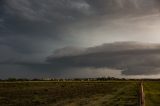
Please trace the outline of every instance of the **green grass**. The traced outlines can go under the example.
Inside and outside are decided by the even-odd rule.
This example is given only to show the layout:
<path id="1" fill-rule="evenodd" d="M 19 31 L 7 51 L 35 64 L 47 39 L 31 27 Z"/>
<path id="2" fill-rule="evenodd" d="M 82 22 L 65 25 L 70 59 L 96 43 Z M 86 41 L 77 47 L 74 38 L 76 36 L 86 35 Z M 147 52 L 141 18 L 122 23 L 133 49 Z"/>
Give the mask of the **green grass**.
<path id="1" fill-rule="evenodd" d="M 146 106 L 160 106 L 160 82 L 148 81 L 149 82 L 144 82 L 144 88 L 145 98 Z"/>
<path id="2" fill-rule="evenodd" d="M 129 82 L 121 81 L 123 82 L 118 81 L 112 82 L 113 81 L 109 82 L 24 82 L 0 83 L 0 106 L 138 106 L 138 83 L 136 82 Z"/>

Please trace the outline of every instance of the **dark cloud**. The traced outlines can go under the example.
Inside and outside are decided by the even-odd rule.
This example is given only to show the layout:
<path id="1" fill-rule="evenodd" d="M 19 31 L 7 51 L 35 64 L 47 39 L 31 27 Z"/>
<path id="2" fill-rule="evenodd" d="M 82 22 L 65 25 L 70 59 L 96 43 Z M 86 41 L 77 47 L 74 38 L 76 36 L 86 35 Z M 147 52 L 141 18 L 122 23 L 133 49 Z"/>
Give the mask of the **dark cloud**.
<path id="1" fill-rule="evenodd" d="M 73 43 L 71 40 L 67 41 L 66 38 L 69 34 L 63 34 L 63 26 L 67 26 L 66 25 L 71 23 L 77 21 L 83 17 L 90 15 L 90 5 L 88 4 L 83 0 L 59 0 L 50 0 L 46 1 L 42 0 L 1 0 L 0 7 L 0 13 L 2 14 L 0 17 L 0 44 L 4 45 L 10 48 L 16 52 L 20 54 L 31 54 L 42 53 L 45 55 L 52 50 L 61 46 L 68 44 Z M 12 55 L 12 52 L 10 52 L 10 55 Z M 49 51 L 48 48 L 49 48 L 51 49 Z M 48 52 L 46 53 L 44 54 L 44 52 Z M 48 51 L 46 51 L 47 48 Z"/>
<path id="2" fill-rule="evenodd" d="M 91 5 L 92 5 L 97 12 L 97 14 L 112 16 L 112 18 L 115 14 L 116 16 L 116 17 L 120 15 L 129 14 L 135 15 L 136 14 L 138 15 L 147 14 L 154 12 L 154 10 L 159 10 L 159 8 L 160 2 L 157 0 L 103 0 L 99 1 L 95 0 L 85 0 Z"/>
<path id="3" fill-rule="evenodd" d="M 42 0 L 6 0 L 4 4 L 4 8 L 6 12 L 5 12 L 9 17 L 6 18 L 7 21 L 9 25 L 7 27 L 13 32 L 27 34 L 31 36 L 40 36 L 38 37 L 45 36 L 51 36 L 51 31 L 54 32 L 53 35 L 55 38 L 57 35 L 57 33 L 56 33 L 62 25 L 69 24 L 69 23 L 79 19 L 86 16 L 86 15 L 91 13 L 89 12 L 90 8 L 90 5 L 85 2 L 86 1 L 80 0 L 82 1 L 78 0 L 54 0 L 55 1 L 49 0 L 46 1 Z"/>
<path id="4" fill-rule="evenodd" d="M 6 73 L 13 69 L 15 73 L 19 76 L 23 74 L 23 72 L 33 73 L 37 73 L 37 76 L 43 76 L 42 73 L 46 72 L 46 76 L 53 73 L 47 70 L 61 70 L 54 72 L 55 76 L 60 76 L 63 74 L 65 67 L 69 73 L 70 68 L 75 68 L 78 70 L 82 69 L 89 70 L 92 66 L 93 69 L 106 67 L 119 69 L 123 69 L 123 74 L 152 74 L 158 72 L 158 65 L 155 63 L 159 61 L 158 55 L 159 51 L 156 46 L 154 50 L 150 49 L 154 45 L 147 45 L 125 43 L 119 44 L 115 43 L 111 44 L 104 44 L 104 45 L 95 47 L 95 45 L 100 45 L 104 43 L 118 41 L 125 41 L 160 42 L 158 38 L 159 36 L 159 28 L 160 24 L 159 20 L 160 2 L 159 0 L 0 0 L 0 59 L 0 66 L 3 71 L 4 76 L 12 76 L 13 73 L 9 75 L 4 74 L 6 69 Z M 142 61 L 134 60 L 136 58 L 141 58 Z M 151 64 L 144 62 L 140 62 L 143 61 L 153 62 Z M 44 60 L 48 57 L 47 61 Z M 7 63 L 10 66 L 6 66 Z M 152 71 L 146 71 L 148 70 L 154 70 Z M 140 71 L 136 70 L 143 69 Z M 54 54 L 52 55 L 53 50 Z M 23 70 L 21 74 L 21 70 Z M 65 47 L 70 46 L 72 47 Z"/>
<path id="5" fill-rule="evenodd" d="M 147 44 L 142 44 L 130 42 L 126 42 L 122 43 L 118 43 L 108 44 L 103 44 L 105 45 L 89 48 L 87 48 L 83 53 L 75 55 L 66 56 L 66 55 L 59 57 L 54 56 L 54 55 L 49 57 L 47 61 L 53 65 L 54 67 L 58 66 L 59 67 L 63 67 L 64 69 L 67 67 L 88 67 L 103 68 L 103 67 L 116 69 L 123 70 L 122 73 L 128 75 L 147 75 L 160 73 L 159 71 L 160 67 L 159 63 L 160 61 L 159 52 L 160 54 L 160 45 L 152 44 L 151 45 Z M 67 52 L 66 48 L 63 52 Z"/>

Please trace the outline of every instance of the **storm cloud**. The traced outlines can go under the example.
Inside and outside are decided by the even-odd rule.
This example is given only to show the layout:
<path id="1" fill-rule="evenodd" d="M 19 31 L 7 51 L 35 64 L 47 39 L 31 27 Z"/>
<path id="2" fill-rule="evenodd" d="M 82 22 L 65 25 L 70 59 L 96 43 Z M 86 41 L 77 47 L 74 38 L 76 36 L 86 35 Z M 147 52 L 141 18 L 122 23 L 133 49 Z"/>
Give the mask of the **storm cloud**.
<path id="1" fill-rule="evenodd" d="M 67 67 L 85 67 L 104 68 L 108 68 L 113 69 L 122 70 L 122 74 L 129 75 L 140 75 L 159 74 L 160 72 L 160 64 L 159 66 L 160 58 L 159 54 L 160 52 L 160 45 L 158 44 L 143 44 L 135 42 L 118 42 L 116 43 L 106 44 L 99 46 L 88 48 L 80 54 L 73 51 L 74 55 L 71 53 L 67 55 L 65 53 L 68 50 L 64 49 L 64 52 L 63 50 L 63 48 L 60 53 L 62 52 L 63 51 L 64 55 L 59 57 L 53 55 L 53 56 L 48 57 L 47 61 L 53 65 L 62 67 L 65 69 Z"/>
<path id="2" fill-rule="evenodd" d="M 78 76 L 78 72 L 81 77 L 93 74 L 90 76 L 103 75 L 101 70 L 109 70 L 109 73 L 118 71 L 125 75 L 150 75 L 159 73 L 159 52 L 160 34 L 159 30 L 160 26 L 160 0 L 0 0 L 0 78 L 15 77 L 55 77 L 66 75 L 71 77 L 71 74 Z M 112 42 L 123 42 L 119 44 Z M 94 70 L 92 74 L 90 70 Z M 131 43 L 130 41 L 137 41 Z M 102 73 L 98 74 L 98 72 Z"/>

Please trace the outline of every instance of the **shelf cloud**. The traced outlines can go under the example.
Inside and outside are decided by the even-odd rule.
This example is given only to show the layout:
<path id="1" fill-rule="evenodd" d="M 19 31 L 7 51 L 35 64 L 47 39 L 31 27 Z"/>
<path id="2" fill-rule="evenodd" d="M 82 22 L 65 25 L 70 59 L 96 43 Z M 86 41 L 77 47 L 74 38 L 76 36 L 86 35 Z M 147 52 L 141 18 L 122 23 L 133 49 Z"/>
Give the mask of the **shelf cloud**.
<path id="1" fill-rule="evenodd" d="M 128 76 L 133 75 L 150 75 L 159 73 L 159 55 L 160 31 L 159 33 L 160 25 L 160 0 L 0 0 L 0 67 L 0 78 L 17 77 L 44 77 L 42 76 L 56 77 L 66 75 L 71 77 L 73 72 L 78 78 L 78 73 L 81 73 L 81 77 L 89 75 L 89 73 L 93 72 L 92 76 L 102 76 L 97 72 L 102 72 L 102 70 L 109 70 L 108 73 L 117 72 L 115 73 Z M 86 72 L 79 70 L 86 70 Z M 118 42 L 120 43 L 113 43 Z"/>
<path id="2" fill-rule="evenodd" d="M 64 51 L 64 55 L 63 55 L 59 57 L 53 55 L 53 56 L 48 57 L 47 61 L 54 66 L 55 64 L 55 67 L 58 66 L 65 68 L 68 67 L 85 67 L 104 68 L 109 68 L 113 69 L 122 70 L 122 74 L 129 75 L 142 75 L 157 74 L 159 73 L 160 65 L 159 66 L 160 58 L 159 54 L 160 52 L 160 45 L 158 44 L 143 44 L 135 42 L 115 42 L 117 43 L 103 44 L 104 45 L 88 48 L 85 49 L 87 50 L 80 52 L 82 53 L 75 53 L 74 55 L 71 53 L 67 55 L 65 55 L 66 49 Z M 61 53 L 63 50 L 62 48 Z M 73 52 L 74 54 L 74 49 Z"/>

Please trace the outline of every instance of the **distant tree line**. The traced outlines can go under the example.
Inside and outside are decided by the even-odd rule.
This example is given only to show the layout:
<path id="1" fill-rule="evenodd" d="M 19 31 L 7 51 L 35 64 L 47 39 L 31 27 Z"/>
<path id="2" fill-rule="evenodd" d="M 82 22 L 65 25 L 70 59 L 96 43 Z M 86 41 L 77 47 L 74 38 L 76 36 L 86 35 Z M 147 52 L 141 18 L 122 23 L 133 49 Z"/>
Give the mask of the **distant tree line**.
<path id="1" fill-rule="evenodd" d="M 123 80 L 121 81 L 126 80 L 139 80 L 150 81 L 154 80 L 152 81 L 160 81 L 160 79 L 128 79 L 122 78 L 108 77 L 100 77 L 96 78 L 66 78 L 62 79 L 50 78 L 42 78 L 40 79 L 36 78 L 32 79 L 22 78 L 12 78 L 4 79 L 0 79 L 0 81 L 7 81 L 11 82 L 18 81 L 109 81 L 114 80 L 112 81 L 116 80 L 114 81 L 119 80 Z"/>
<path id="2" fill-rule="evenodd" d="M 120 78 L 110 77 L 99 77 L 97 78 L 66 78 L 62 79 L 50 78 L 43 78 L 39 79 L 35 78 L 34 79 L 20 78 L 12 78 L 4 79 L 0 79 L 0 81 L 102 81 L 113 80 L 127 80 L 125 78 L 121 78 L 121 79 Z"/>

